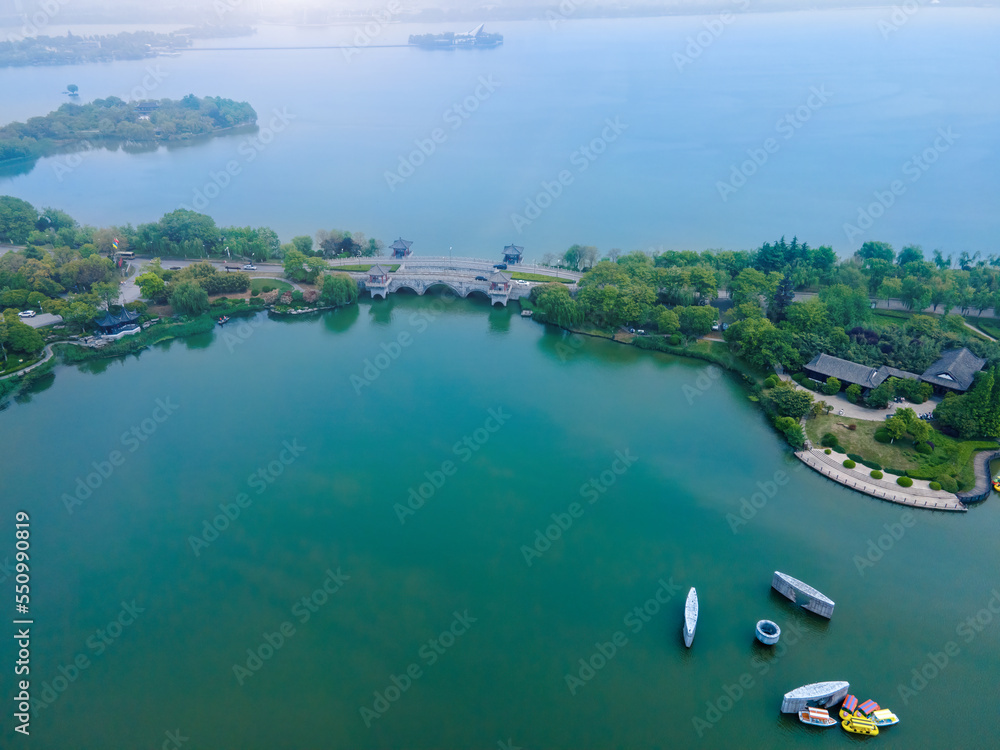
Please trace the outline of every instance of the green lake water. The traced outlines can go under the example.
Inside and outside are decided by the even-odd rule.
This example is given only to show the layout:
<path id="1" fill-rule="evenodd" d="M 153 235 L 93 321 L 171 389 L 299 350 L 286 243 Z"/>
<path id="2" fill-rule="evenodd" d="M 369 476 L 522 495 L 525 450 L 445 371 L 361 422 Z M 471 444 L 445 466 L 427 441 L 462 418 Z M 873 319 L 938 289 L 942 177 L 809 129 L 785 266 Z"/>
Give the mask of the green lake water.
<path id="1" fill-rule="evenodd" d="M 848 491 L 799 466 L 732 378 L 713 378 L 703 364 L 563 334 L 484 303 L 399 296 L 342 311 L 286 321 L 267 318 L 154 348 L 136 357 L 59 370 L 48 388 L 0 414 L 2 558 L 13 554 L 14 511 L 30 512 L 32 538 L 32 695 L 56 699 L 34 714 L 29 739 L 13 735 L 10 699 L 2 721 L 4 748 L 158 748 L 178 729 L 188 748 L 498 748 L 705 748 L 840 747 L 856 743 L 840 729 L 815 731 L 778 712 L 783 692 L 812 681 L 847 679 L 860 700 L 872 698 L 902 717 L 876 741 L 886 748 L 986 748 L 1000 729 L 994 698 L 1000 673 L 997 563 L 1000 507 L 995 496 L 966 514 L 914 513 Z M 837 602 L 831 622 L 798 610 L 768 588 L 775 569 L 812 583 Z M 692 650 L 681 639 L 683 599 L 691 585 L 700 591 L 701 615 Z M 782 643 L 770 651 L 753 642 L 754 624 L 765 617 L 783 627 Z M 191 540 L 220 514 L 220 503 L 237 517 L 195 554 Z M 528 566 L 523 549 L 556 520 L 567 526 Z M 0 648 L 5 698 L 13 699 L 11 637 Z M 66 502 L 94 469 L 108 473 L 79 504 Z M 401 523 L 398 508 L 424 483 L 425 502 Z M 580 675 L 580 658 L 600 666 L 571 692 L 565 675 Z M 380 708 L 375 692 L 395 698 L 367 727 L 360 708 Z M 268 657 L 239 681 L 233 665 L 248 666 L 248 648 Z M 733 530 L 744 497 L 761 506 Z M 317 595 L 309 612 L 300 603 L 325 583 L 336 593 Z M 927 655 L 950 652 L 947 664 L 936 668 Z M 914 668 L 931 677 L 912 686 Z"/>

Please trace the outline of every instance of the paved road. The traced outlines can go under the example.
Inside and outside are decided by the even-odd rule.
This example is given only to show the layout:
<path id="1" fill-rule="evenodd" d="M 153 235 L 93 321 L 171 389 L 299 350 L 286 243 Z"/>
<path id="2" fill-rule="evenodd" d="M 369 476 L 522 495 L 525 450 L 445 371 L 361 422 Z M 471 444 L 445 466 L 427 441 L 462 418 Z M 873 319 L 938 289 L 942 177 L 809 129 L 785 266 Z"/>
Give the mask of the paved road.
<path id="1" fill-rule="evenodd" d="M 35 317 L 29 318 L 21 318 L 20 320 L 33 328 L 40 328 L 46 326 L 58 324 L 63 322 L 61 316 L 45 313 L 38 313 Z"/>
<path id="2" fill-rule="evenodd" d="M 887 305 L 886 300 L 871 300 L 877 304 L 875 309 L 884 310 L 895 310 L 907 312 L 918 312 L 909 309 L 902 301 L 895 299 L 890 299 Z M 797 292 L 794 297 L 794 301 L 804 301 L 818 296 L 818 293 L 812 292 Z M 976 317 L 991 318 L 997 318 L 996 310 L 987 309 L 982 312 L 982 315 Z M 922 312 L 930 314 L 940 314 L 944 313 L 944 309 L 939 305 L 936 311 L 932 307 L 928 307 Z M 955 307 L 950 312 L 954 314 L 962 315 L 961 308 Z"/>

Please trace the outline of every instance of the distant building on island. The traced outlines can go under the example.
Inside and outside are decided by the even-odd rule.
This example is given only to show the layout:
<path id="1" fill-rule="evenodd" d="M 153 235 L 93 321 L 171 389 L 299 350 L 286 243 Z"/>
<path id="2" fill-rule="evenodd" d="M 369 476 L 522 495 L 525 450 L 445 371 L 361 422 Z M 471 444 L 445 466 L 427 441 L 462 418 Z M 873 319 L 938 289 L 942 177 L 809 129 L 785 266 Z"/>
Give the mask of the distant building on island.
<path id="1" fill-rule="evenodd" d="M 810 378 L 822 382 L 832 376 L 846 385 L 855 384 L 867 391 L 878 387 L 891 377 L 923 381 L 931 384 L 938 393 L 949 391 L 964 392 L 972 386 L 975 376 L 986 364 L 986 360 L 978 357 L 965 347 L 942 353 L 941 357 L 921 375 L 886 366 L 874 368 L 825 354 L 818 355 L 803 367 Z"/>
<path id="2" fill-rule="evenodd" d="M 134 107 L 134 112 L 141 115 L 148 115 L 159 109 L 160 105 L 158 102 L 152 101 L 139 102 Z"/>
<path id="3" fill-rule="evenodd" d="M 413 241 L 407 241 L 399 238 L 389 247 L 392 252 L 392 257 L 398 259 L 406 258 L 412 254 L 411 247 Z"/>
<path id="4" fill-rule="evenodd" d="M 517 246 L 512 244 L 505 247 L 503 253 L 503 262 L 509 264 L 517 264 L 522 261 L 524 248 L 521 246 Z"/>
<path id="5" fill-rule="evenodd" d="M 447 32 L 440 34 L 411 35 L 408 40 L 410 45 L 436 49 L 448 49 L 482 47 L 494 47 L 503 44 L 503 35 L 495 33 L 488 33 L 484 31 L 485 24 L 481 24 L 468 32 L 462 33 Z"/>

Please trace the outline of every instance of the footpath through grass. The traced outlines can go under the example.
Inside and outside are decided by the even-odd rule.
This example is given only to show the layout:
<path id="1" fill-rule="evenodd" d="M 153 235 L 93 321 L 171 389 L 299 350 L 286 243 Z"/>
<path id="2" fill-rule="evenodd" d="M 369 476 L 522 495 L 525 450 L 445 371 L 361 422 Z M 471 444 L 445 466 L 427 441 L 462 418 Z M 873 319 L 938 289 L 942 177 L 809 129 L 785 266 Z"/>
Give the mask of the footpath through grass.
<path id="1" fill-rule="evenodd" d="M 890 444 L 878 442 L 875 438 L 876 431 L 883 426 L 885 422 L 859 420 L 831 414 L 808 419 L 806 423 L 806 432 L 814 447 L 820 447 L 823 434 L 833 433 L 847 452 L 859 455 L 882 466 L 906 472 L 910 477 L 918 479 L 937 480 L 944 475 L 957 479 L 961 490 L 971 488 L 975 483 L 973 457 L 978 450 L 998 449 L 997 441 L 981 440 L 958 440 L 935 430 L 930 440 L 935 447 L 930 454 L 918 453 L 912 439 L 904 438 Z M 850 430 L 848 425 L 856 425 L 856 430 Z"/>

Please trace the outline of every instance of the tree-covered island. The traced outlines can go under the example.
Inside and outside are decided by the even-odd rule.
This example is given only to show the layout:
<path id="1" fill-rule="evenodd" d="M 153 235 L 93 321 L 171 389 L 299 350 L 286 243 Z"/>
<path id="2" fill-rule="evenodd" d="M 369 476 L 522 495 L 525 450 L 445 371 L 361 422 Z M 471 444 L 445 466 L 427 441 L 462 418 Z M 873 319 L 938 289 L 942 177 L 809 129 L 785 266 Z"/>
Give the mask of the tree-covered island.
<path id="1" fill-rule="evenodd" d="M 255 125 L 258 115 L 249 103 L 218 97 L 200 97 L 190 94 L 179 100 L 166 99 L 126 102 L 114 96 L 80 105 L 69 103 L 44 116 L 30 118 L 26 123 L 16 122 L 0 127 L 0 164 L 17 160 L 35 160 L 60 150 L 89 148 L 101 142 L 126 143 L 156 143 L 216 133 L 237 127 Z"/>
<path id="2" fill-rule="evenodd" d="M 241 36 L 253 33 L 252 28 L 236 26 L 203 26 L 189 28 L 166 34 L 149 31 L 124 32 L 112 35 L 75 35 L 69 32 L 64 36 L 34 36 L 27 33 L 22 37 L 0 42 L 0 68 L 45 65 L 62 65 L 146 59 L 165 54 L 175 54 L 180 50 L 190 47 L 193 39 Z"/>

